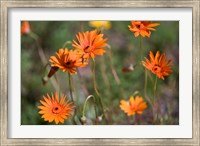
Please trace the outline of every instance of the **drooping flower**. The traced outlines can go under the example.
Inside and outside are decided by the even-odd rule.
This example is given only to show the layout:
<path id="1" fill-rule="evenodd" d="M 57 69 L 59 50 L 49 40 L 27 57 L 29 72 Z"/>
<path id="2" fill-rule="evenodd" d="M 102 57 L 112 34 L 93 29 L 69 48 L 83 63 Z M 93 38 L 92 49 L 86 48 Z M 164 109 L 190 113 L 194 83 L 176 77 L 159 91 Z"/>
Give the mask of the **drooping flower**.
<path id="1" fill-rule="evenodd" d="M 23 21 L 21 27 L 21 33 L 22 35 L 30 33 L 31 31 L 30 25 L 28 21 Z"/>
<path id="2" fill-rule="evenodd" d="M 134 100 L 134 98 L 132 95 L 129 100 L 130 101 L 121 100 L 120 102 L 120 106 L 121 110 L 122 110 L 129 116 L 137 114 L 142 114 L 145 109 L 147 108 L 147 104 L 146 103 L 141 96 L 136 96 Z"/>
<path id="3" fill-rule="evenodd" d="M 134 70 L 135 66 L 136 65 L 130 64 L 127 65 L 122 68 L 122 72 L 126 73 L 127 72 L 132 72 Z"/>
<path id="4" fill-rule="evenodd" d="M 155 56 L 155 58 L 152 52 L 150 51 L 149 55 L 150 59 L 149 61 L 145 56 L 145 61 L 142 61 L 144 67 L 145 67 L 152 72 L 152 73 L 157 75 L 157 77 L 162 79 L 163 80 L 164 80 L 164 76 L 168 76 L 171 72 L 172 73 L 170 62 L 171 62 L 171 60 L 170 58 L 167 62 L 166 57 L 165 53 L 164 52 L 161 56 L 159 51 L 157 51 L 157 52 Z"/>
<path id="5" fill-rule="evenodd" d="M 111 22 L 109 21 L 90 21 L 89 24 L 90 26 L 98 29 L 100 28 L 109 29 L 111 28 Z"/>
<path id="6" fill-rule="evenodd" d="M 70 75 L 74 73 L 76 74 L 76 68 L 79 67 L 83 67 L 87 65 L 87 60 L 86 60 L 81 57 L 81 53 L 80 55 L 77 50 L 69 50 L 66 48 L 64 49 L 62 48 L 57 52 L 56 53 L 57 56 L 51 56 L 49 61 L 52 63 L 51 66 L 52 67 L 50 72 L 49 73 L 49 78 L 52 70 L 55 71 L 53 72 L 57 71 L 58 68 L 62 70 L 64 72 L 69 72 L 70 74 Z"/>
<path id="7" fill-rule="evenodd" d="M 66 96 L 62 95 L 61 99 L 59 101 L 59 96 L 57 91 L 54 96 L 53 93 L 51 97 L 47 94 L 46 96 L 43 96 L 43 100 L 40 100 L 40 103 L 43 104 L 37 107 L 40 109 L 39 114 L 42 114 L 42 119 L 43 117 L 45 121 L 51 122 L 55 121 L 56 124 L 59 124 L 59 122 L 64 123 L 64 120 L 69 118 L 69 117 L 73 115 L 71 113 L 75 107 L 72 102 L 71 102 L 68 100 L 66 100 Z"/>
<path id="8" fill-rule="evenodd" d="M 78 41 L 77 43 L 74 39 L 72 46 L 73 46 L 80 51 L 79 52 L 83 54 L 83 58 L 88 58 L 88 60 L 91 56 L 94 60 L 95 56 L 96 55 L 103 55 L 104 52 L 106 52 L 105 48 L 103 48 L 107 46 L 108 45 L 104 42 L 108 39 L 107 38 L 103 38 L 103 34 L 97 32 L 97 30 L 93 30 L 93 31 L 79 32 L 76 36 Z"/>
<path id="9" fill-rule="evenodd" d="M 153 23 L 150 21 L 131 21 L 131 25 L 132 26 L 128 25 L 130 31 L 133 32 L 135 37 L 138 37 L 140 35 L 143 37 L 150 37 L 151 33 L 151 29 L 153 31 L 157 30 L 154 28 L 152 28 L 160 25 L 159 23 Z"/>

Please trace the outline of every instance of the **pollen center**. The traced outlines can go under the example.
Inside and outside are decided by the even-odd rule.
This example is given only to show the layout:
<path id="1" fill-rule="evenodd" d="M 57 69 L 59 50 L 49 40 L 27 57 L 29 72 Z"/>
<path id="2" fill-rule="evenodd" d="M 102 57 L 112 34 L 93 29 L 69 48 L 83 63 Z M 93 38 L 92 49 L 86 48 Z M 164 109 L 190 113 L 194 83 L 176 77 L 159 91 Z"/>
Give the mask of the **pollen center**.
<path id="1" fill-rule="evenodd" d="M 90 46 L 88 46 L 84 48 L 84 52 L 86 53 L 90 53 L 92 49 Z"/>
<path id="2" fill-rule="evenodd" d="M 70 67 L 71 66 L 71 62 L 69 61 L 65 63 L 66 67 Z"/>
<path id="3" fill-rule="evenodd" d="M 59 107 L 55 107 L 52 109 L 52 113 L 57 114 L 59 114 L 61 112 L 61 108 Z"/>
<path id="4" fill-rule="evenodd" d="M 154 73 L 158 73 L 161 72 L 161 67 L 157 66 L 154 66 L 152 69 L 153 74 Z"/>

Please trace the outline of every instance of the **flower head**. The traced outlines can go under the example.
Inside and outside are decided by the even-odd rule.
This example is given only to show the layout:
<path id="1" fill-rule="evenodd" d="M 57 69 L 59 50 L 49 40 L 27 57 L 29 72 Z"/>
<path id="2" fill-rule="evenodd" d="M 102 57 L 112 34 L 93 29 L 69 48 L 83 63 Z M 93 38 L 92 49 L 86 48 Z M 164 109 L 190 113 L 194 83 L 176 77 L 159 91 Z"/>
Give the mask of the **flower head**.
<path id="1" fill-rule="evenodd" d="M 90 21 L 89 24 L 91 27 L 94 27 L 98 29 L 99 28 L 110 29 L 111 27 L 111 22 L 109 21 Z"/>
<path id="2" fill-rule="evenodd" d="M 56 53 L 57 56 L 51 56 L 49 61 L 52 63 L 51 65 L 56 72 L 58 68 L 62 70 L 64 72 L 69 72 L 70 74 L 75 73 L 76 75 L 76 68 L 79 67 L 83 67 L 87 65 L 87 60 L 85 60 L 80 56 L 82 55 L 77 52 L 79 51 L 73 50 L 69 50 L 66 48 L 64 49 L 62 48 L 57 52 Z"/>
<path id="3" fill-rule="evenodd" d="M 24 21 L 23 23 L 22 21 L 21 30 L 21 34 L 27 34 L 31 32 L 31 30 L 30 25 L 28 21 Z"/>
<path id="4" fill-rule="evenodd" d="M 103 38 L 103 34 L 97 32 L 97 30 L 93 30 L 93 31 L 79 32 L 76 36 L 78 40 L 78 42 L 77 42 L 74 40 L 72 45 L 77 49 L 79 50 L 79 52 L 83 54 L 83 58 L 88 58 L 88 60 L 91 56 L 94 60 L 95 56 L 96 55 L 103 55 L 104 52 L 106 52 L 104 48 L 105 47 L 108 45 L 104 42 L 108 39 L 107 38 Z"/>
<path id="5" fill-rule="evenodd" d="M 172 73 L 170 62 L 171 62 L 171 60 L 170 58 L 167 62 L 166 57 L 165 53 L 164 52 L 161 56 L 159 51 L 157 51 L 157 52 L 155 56 L 155 58 L 152 52 L 150 51 L 149 55 L 150 59 L 149 61 L 145 56 L 145 61 L 142 62 L 145 67 L 153 73 L 157 75 L 157 77 L 162 79 L 163 80 L 164 80 L 164 76 L 168 76 L 171 72 Z"/>
<path id="6" fill-rule="evenodd" d="M 64 123 L 64 119 L 68 119 L 71 115 L 72 117 L 71 113 L 75 107 L 72 102 L 66 101 L 66 96 L 62 95 L 61 99 L 59 101 L 59 96 L 57 92 L 56 92 L 54 97 L 53 93 L 51 97 L 47 94 L 45 98 L 45 96 L 43 96 L 44 100 L 40 100 L 41 106 L 38 106 L 39 110 L 40 108 L 39 114 L 42 114 L 42 119 L 43 117 L 45 121 L 51 122 L 55 121 L 56 124 L 60 123 L 58 122 Z"/>
<path id="7" fill-rule="evenodd" d="M 152 28 L 161 24 L 157 23 L 153 23 L 150 21 L 131 21 L 131 25 L 132 26 L 128 25 L 130 31 L 133 32 L 135 37 L 138 37 L 140 35 L 143 37 L 150 37 L 151 33 L 150 29 L 151 30 L 155 31 L 155 28 Z"/>
<path id="8" fill-rule="evenodd" d="M 143 112 L 147 107 L 146 101 L 145 103 L 143 99 L 143 98 L 139 96 L 136 96 L 134 100 L 134 98 L 132 95 L 129 100 L 130 101 L 121 100 L 120 103 L 120 108 L 126 113 L 127 113 L 128 116 L 135 115 L 136 113 L 138 114 L 142 114 Z"/>

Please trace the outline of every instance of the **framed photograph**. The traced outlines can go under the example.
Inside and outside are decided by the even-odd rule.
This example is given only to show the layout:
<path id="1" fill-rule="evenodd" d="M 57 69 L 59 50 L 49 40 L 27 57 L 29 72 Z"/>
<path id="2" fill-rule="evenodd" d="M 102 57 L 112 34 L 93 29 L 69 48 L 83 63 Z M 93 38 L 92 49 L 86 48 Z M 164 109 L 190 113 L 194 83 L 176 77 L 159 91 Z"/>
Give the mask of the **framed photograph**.
<path id="1" fill-rule="evenodd" d="M 1 82 L 1 145 L 133 145 L 199 145 L 199 48 L 199 18 L 200 14 L 199 7 L 199 1 L 178 1 L 174 2 L 162 1 L 58 1 L 3 1 L 1 3 L 1 70 L 0 74 Z"/>

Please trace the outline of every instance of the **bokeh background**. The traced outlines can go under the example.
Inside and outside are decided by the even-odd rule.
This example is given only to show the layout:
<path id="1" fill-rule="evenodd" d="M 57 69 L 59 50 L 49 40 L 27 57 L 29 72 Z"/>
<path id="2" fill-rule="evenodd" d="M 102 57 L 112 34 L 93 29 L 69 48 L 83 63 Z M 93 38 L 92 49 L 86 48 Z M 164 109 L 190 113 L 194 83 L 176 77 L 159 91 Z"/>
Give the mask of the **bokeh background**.
<path id="1" fill-rule="evenodd" d="M 33 38 L 36 36 L 24 35 L 21 36 L 21 125 L 37 125 L 50 124 L 52 123 L 45 122 L 38 113 L 39 109 L 36 106 L 40 105 L 39 100 L 48 93 L 54 93 L 56 84 L 60 85 L 60 91 L 69 97 L 68 78 L 67 74 L 59 70 L 56 74 L 56 78 L 52 79 L 46 78 L 49 70 L 48 60 L 50 56 L 55 54 L 63 45 L 67 41 L 71 41 L 76 39 L 76 34 L 80 31 L 84 31 L 93 30 L 94 28 L 90 26 L 87 21 L 82 22 L 78 21 L 29 21 L 32 31 L 39 36 L 38 41 Z M 144 69 L 135 65 L 140 58 L 139 37 L 135 38 L 132 32 L 129 32 L 128 25 L 130 25 L 130 21 L 111 21 L 112 25 L 110 29 L 102 31 L 108 39 L 107 43 L 111 46 L 104 55 L 96 58 L 96 79 L 99 91 L 103 97 L 103 101 L 108 116 L 109 124 L 114 125 L 125 125 L 134 123 L 134 117 L 129 117 L 120 109 L 119 104 L 121 99 L 128 100 L 133 93 L 137 93 L 142 96 L 144 95 Z M 143 57 L 148 57 L 149 51 L 153 51 L 155 53 L 158 49 L 162 53 L 166 53 L 167 59 L 172 58 L 173 68 L 172 66 L 173 73 L 164 80 L 158 79 L 157 94 L 160 100 L 159 103 L 161 109 L 160 114 L 161 115 L 160 124 L 169 125 L 175 125 L 179 124 L 179 21 L 160 21 L 160 26 L 156 26 L 156 31 L 152 31 L 151 38 L 143 38 Z M 79 74 L 73 76 L 75 89 L 77 96 L 75 100 L 79 105 L 81 110 L 83 106 L 83 103 L 88 95 L 96 95 L 93 88 L 92 77 L 90 66 L 79 69 Z M 138 116 L 139 124 L 146 125 L 151 125 L 152 115 L 149 105 L 143 114 Z M 151 98 L 153 94 L 153 85 L 154 75 L 148 71 L 147 95 Z M 86 109 L 86 116 L 88 119 L 88 123 L 91 124 L 89 119 L 94 119 L 94 108 L 92 102 L 88 102 Z M 128 68 L 134 66 L 133 70 L 126 72 L 122 71 L 123 68 Z M 71 118 L 64 123 L 67 124 L 71 124 Z M 69 44 L 65 45 L 70 49 L 73 47 Z M 105 124 L 104 122 L 99 124 Z"/>

